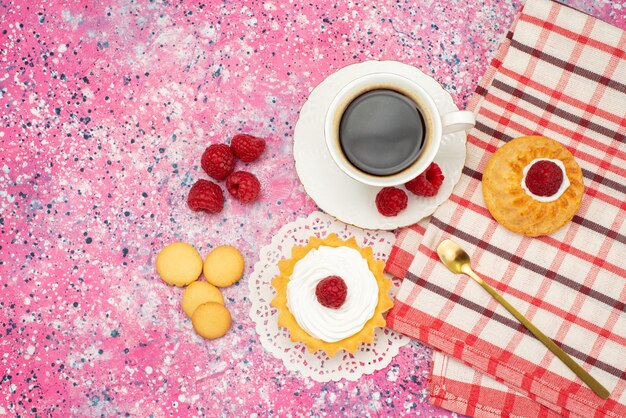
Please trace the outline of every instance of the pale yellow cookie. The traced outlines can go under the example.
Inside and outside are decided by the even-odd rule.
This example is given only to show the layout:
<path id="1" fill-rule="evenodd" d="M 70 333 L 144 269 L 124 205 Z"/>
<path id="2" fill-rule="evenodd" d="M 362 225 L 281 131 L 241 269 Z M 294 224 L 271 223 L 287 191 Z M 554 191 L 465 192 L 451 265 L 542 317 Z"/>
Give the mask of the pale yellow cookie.
<path id="1" fill-rule="evenodd" d="M 203 263 L 200 255 L 191 244 L 180 242 L 175 242 L 163 248 L 157 256 L 156 261 L 156 268 L 159 275 L 167 284 L 178 286 L 185 286 L 198 279 L 202 271 Z"/>
<path id="2" fill-rule="evenodd" d="M 197 334 L 207 339 L 214 339 L 224 336 L 231 326 L 231 316 L 229 311 L 224 305 L 214 302 L 208 302 L 203 304 L 202 304 L 195 309 L 191 318 L 193 327 Z"/>
<path id="3" fill-rule="evenodd" d="M 218 288 L 206 282 L 195 281 L 186 288 L 184 292 L 181 304 L 183 309 L 187 316 L 191 318 L 195 310 L 202 304 L 209 302 L 214 302 L 224 305 L 224 300 L 222 294 Z"/>
<path id="4" fill-rule="evenodd" d="M 209 283 L 219 287 L 227 287 L 238 281 L 242 276 L 244 268 L 244 259 L 240 252 L 235 248 L 231 246 L 219 246 L 209 253 L 204 263 L 203 272 L 205 277 Z"/>

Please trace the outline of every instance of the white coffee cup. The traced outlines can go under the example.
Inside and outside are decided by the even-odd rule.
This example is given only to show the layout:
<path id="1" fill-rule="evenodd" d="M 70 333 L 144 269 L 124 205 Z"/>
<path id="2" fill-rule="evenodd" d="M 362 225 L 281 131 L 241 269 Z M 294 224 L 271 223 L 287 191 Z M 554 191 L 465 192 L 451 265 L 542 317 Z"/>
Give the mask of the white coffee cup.
<path id="1" fill-rule="evenodd" d="M 342 88 L 332 101 L 325 118 L 325 140 L 332 159 L 343 172 L 359 182 L 373 186 L 383 187 L 403 184 L 421 174 L 433 161 L 438 151 L 443 135 L 471 129 L 475 123 L 475 115 L 469 111 L 457 111 L 441 114 L 431 96 L 415 81 L 393 73 L 374 73 L 357 78 Z M 403 96 L 415 105 L 423 123 L 423 137 L 415 139 L 415 149 L 411 148 L 410 156 L 400 165 L 401 169 L 395 172 L 382 174 L 360 168 L 348 156 L 355 154 L 350 150 L 343 150 L 340 135 L 340 129 L 344 113 L 355 100 L 367 93 L 390 90 L 394 94 Z M 391 148 L 397 145 L 382 135 L 375 140 L 381 143 L 376 145 L 376 149 L 380 149 L 380 161 L 385 159 L 385 153 L 395 151 Z M 376 121 L 385 127 L 385 116 L 378 118 L 374 111 L 371 121 Z M 376 154 L 369 157 L 376 159 Z"/>

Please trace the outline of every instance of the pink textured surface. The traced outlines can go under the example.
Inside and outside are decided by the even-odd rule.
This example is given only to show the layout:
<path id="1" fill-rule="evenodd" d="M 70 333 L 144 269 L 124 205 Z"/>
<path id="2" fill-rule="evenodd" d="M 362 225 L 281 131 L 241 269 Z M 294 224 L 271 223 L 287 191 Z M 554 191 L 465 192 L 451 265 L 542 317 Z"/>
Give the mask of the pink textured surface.
<path id="1" fill-rule="evenodd" d="M 318 383 L 289 372 L 261 347 L 250 318 L 246 279 L 223 292 L 234 323 L 226 337 L 210 342 L 196 336 L 180 307 L 182 290 L 165 285 L 156 275 L 153 258 L 164 245 L 176 240 L 191 242 L 204 256 L 214 245 L 229 244 L 239 247 L 247 260 L 246 275 L 258 259 L 258 251 L 282 225 L 316 209 L 299 184 L 291 154 L 293 129 L 308 92 L 332 72 L 348 64 L 374 59 L 391 59 L 411 64 L 434 76 L 463 108 L 485 69 L 499 41 L 521 5 L 519 1 L 390 2 L 385 4 L 320 2 L 304 6 L 279 1 L 225 2 L 43 2 L 39 5 L 25 0 L 2 2 L 0 95 L 2 108 L 0 144 L 0 414 L 28 416 L 101 416 L 269 415 L 300 414 L 365 416 L 417 414 L 449 417 L 451 413 L 430 406 L 425 388 L 430 351 L 416 342 L 403 349 L 388 368 L 354 382 Z M 262 199 L 251 206 L 228 199 L 221 215 L 191 212 L 184 201 L 190 187 L 198 178 L 206 178 L 199 165 L 201 153 L 208 144 L 226 141 L 238 132 L 249 132 L 268 138 L 268 148 L 259 162 L 237 165 L 257 174 L 262 184 Z M 626 13 L 618 3 L 591 0 L 570 2 L 573 6 L 626 29 Z"/>

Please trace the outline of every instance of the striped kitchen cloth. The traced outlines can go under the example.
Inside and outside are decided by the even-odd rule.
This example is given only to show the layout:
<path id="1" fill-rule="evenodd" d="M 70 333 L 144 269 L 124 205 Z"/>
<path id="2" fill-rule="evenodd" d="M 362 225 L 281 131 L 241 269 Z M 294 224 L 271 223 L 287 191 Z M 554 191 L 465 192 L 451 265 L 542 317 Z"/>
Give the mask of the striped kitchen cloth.
<path id="1" fill-rule="evenodd" d="M 528 0 L 498 51 L 469 106 L 477 115 L 477 126 L 468 134 L 468 155 L 462 176 L 449 201 L 438 208 L 431 218 L 400 232 L 387 264 L 387 272 L 404 280 L 386 322 L 388 326 L 435 348 L 430 386 L 431 402 L 463 414 L 484 417 L 507 416 L 533 417 L 537 416 L 626 417 L 626 32 L 550 0 Z M 571 222 L 549 236 L 534 238 L 517 235 L 499 225 L 487 210 L 482 196 L 481 173 L 497 148 L 513 138 L 525 135 L 543 135 L 559 141 L 571 151 L 583 170 L 585 193 L 580 209 Z M 475 282 L 465 276 L 454 276 L 437 260 L 436 247 L 445 238 L 452 238 L 470 254 L 476 271 L 500 293 L 611 392 L 609 400 L 601 400 L 556 357 Z"/>

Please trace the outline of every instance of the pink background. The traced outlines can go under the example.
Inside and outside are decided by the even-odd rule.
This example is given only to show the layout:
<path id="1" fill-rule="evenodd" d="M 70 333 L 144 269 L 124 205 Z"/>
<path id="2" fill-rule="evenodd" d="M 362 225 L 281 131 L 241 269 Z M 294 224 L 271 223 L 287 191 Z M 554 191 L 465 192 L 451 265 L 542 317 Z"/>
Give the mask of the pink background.
<path id="1" fill-rule="evenodd" d="M 0 94 L 2 109 L 0 143 L 0 415 L 79 416 L 297 415 L 387 416 L 394 415 L 454 416 L 429 404 L 425 388 L 431 351 L 416 341 L 403 349 L 388 368 L 355 382 L 319 383 L 290 372 L 262 348 L 250 317 L 247 280 L 260 250 L 282 225 L 317 209 L 297 179 L 291 152 L 294 124 L 309 92 L 326 77 L 343 66 L 367 60 L 395 60 L 414 65 L 440 82 L 463 108 L 522 2 L 509 0 L 395 1 L 373 6 L 370 2 L 286 2 L 282 1 L 214 2 L 133 1 L 35 2 L 24 0 L 2 2 Z M 233 318 L 233 328 L 220 340 L 206 341 L 196 335 L 179 305 L 183 290 L 165 285 L 155 273 L 154 258 L 163 246 L 178 239 L 193 244 L 203 256 L 215 245 L 230 244 L 240 248 L 247 261 L 243 281 L 222 291 Z M 194 181 L 207 177 L 199 166 L 201 152 L 211 143 L 227 142 L 237 132 L 248 132 L 267 138 L 269 146 L 259 162 L 237 165 L 258 175 L 263 187 L 261 200 L 248 206 L 228 198 L 220 215 L 191 212 L 185 199 Z M 626 6 L 610 0 L 576 0 L 568 4 L 626 29 Z"/>

